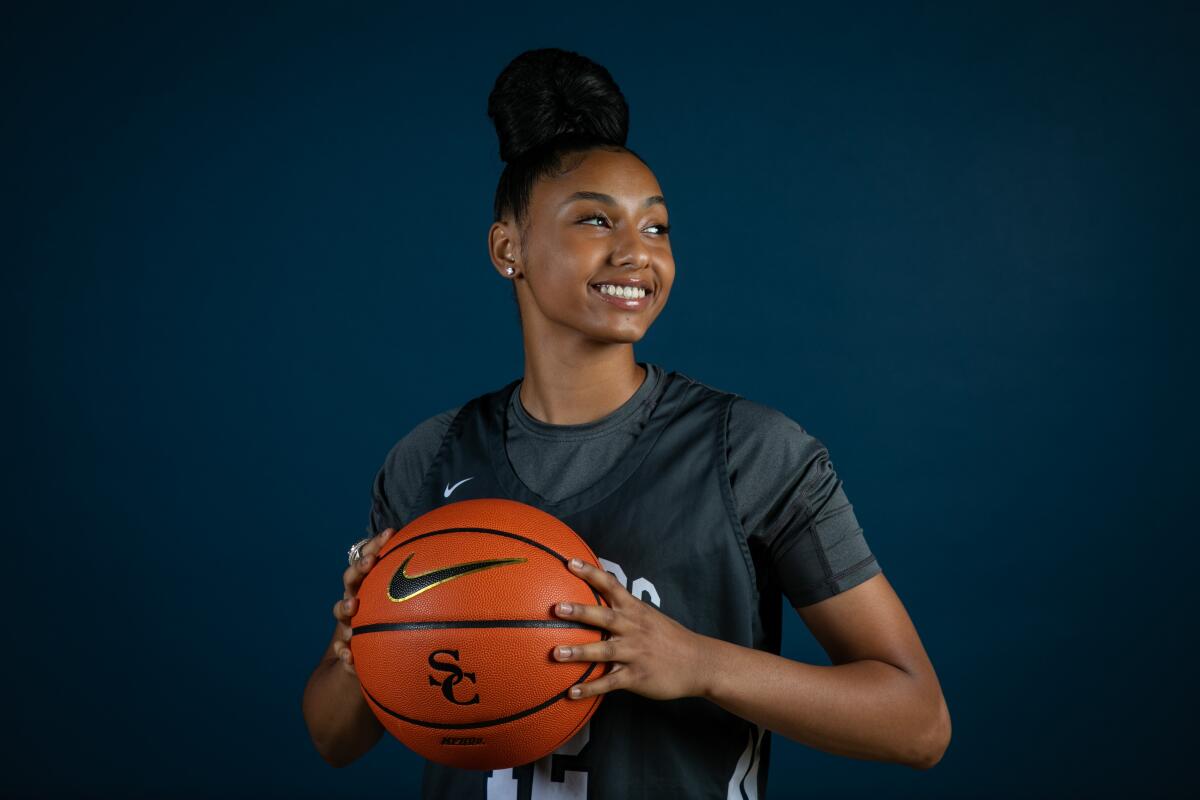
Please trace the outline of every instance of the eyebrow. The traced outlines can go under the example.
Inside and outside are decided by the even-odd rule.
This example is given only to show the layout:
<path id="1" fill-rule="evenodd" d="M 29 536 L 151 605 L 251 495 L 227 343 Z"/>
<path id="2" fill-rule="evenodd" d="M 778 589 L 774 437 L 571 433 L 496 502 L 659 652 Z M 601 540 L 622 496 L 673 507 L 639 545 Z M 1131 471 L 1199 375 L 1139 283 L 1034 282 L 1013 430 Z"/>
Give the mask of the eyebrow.
<path id="1" fill-rule="evenodd" d="M 577 191 L 564 200 L 563 205 L 565 205 L 576 200 L 593 200 L 612 205 L 617 205 L 616 200 L 610 195 L 598 192 L 590 191 Z M 646 198 L 641 207 L 648 208 L 652 205 L 657 204 L 665 205 L 665 198 L 661 195 L 655 195 Z"/>

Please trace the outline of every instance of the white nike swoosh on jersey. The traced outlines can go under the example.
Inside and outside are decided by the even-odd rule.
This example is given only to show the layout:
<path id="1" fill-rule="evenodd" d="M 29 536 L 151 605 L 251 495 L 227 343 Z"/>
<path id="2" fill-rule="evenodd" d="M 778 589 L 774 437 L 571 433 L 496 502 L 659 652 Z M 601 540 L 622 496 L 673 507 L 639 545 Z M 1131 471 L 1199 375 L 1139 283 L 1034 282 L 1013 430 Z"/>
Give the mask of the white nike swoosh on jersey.
<path id="1" fill-rule="evenodd" d="M 472 476 L 455 483 L 452 487 L 448 483 L 444 491 L 444 498 L 448 498 L 454 490 L 464 483 L 472 479 L 474 477 Z"/>

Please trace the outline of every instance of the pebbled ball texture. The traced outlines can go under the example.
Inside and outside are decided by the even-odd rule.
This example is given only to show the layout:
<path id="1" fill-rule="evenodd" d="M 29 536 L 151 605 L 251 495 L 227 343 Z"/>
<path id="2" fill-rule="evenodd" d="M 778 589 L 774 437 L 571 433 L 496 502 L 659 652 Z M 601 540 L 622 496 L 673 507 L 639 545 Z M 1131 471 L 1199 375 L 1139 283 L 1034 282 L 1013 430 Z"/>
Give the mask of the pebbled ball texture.
<path id="1" fill-rule="evenodd" d="M 350 645 L 364 697 L 383 726 L 410 749 L 434 762 L 465 769 L 503 769 L 536 761 L 568 741 L 596 710 L 603 696 L 572 701 L 565 694 L 571 686 L 597 679 L 608 671 L 605 662 L 557 662 L 551 654 L 555 645 L 592 643 L 608 637 L 607 632 L 559 618 L 552 609 L 558 601 L 607 606 L 602 596 L 565 566 L 572 556 L 601 567 L 584 540 L 556 517 L 526 504 L 501 498 L 468 499 L 433 509 L 394 533 L 360 586 Z"/>

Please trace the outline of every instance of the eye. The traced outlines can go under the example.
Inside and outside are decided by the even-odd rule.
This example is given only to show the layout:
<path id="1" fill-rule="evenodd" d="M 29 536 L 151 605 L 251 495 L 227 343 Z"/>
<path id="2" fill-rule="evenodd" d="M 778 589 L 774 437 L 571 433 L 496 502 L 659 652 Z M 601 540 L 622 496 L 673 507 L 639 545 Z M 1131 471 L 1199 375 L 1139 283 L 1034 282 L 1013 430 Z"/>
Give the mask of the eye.
<path id="1" fill-rule="evenodd" d="M 607 218 L 602 214 L 598 213 L 593 213 L 578 219 L 577 222 L 584 223 L 590 220 L 598 219 L 603 221 L 606 223 L 608 222 Z"/>
<path id="2" fill-rule="evenodd" d="M 577 219 L 577 223 L 587 223 L 593 220 L 600 220 L 606 224 L 610 224 L 607 218 L 603 213 L 592 213 Z M 658 224 L 650 226 L 647 230 L 658 228 L 658 232 L 654 235 L 663 236 L 669 234 L 670 226 L 667 224 Z"/>

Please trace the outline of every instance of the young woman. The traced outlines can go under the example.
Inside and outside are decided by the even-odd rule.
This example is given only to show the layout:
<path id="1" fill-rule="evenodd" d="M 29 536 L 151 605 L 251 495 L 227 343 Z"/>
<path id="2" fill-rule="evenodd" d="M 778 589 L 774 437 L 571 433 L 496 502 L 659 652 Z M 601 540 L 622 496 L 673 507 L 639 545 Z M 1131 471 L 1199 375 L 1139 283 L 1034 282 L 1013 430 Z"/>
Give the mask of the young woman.
<path id="1" fill-rule="evenodd" d="M 666 305 L 675 277 L 666 201 L 651 169 L 625 144 L 629 113 L 608 71 L 576 53 L 548 49 L 525 52 L 504 68 L 488 101 L 506 167 L 501 177 L 488 241 L 491 260 L 501 278 L 512 281 L 524 336 L 524 378 L 425 420 L 392 448 L 376 478 L 367 538 L 353 548 L 332 640 L 306 687 L 303 710 L 316 747 L 332 765 L 348 765 L 372 747 L 384 731 L 360 694 L 348 645 L 357 589 L 390 534 L 435 506 L 472 497 L 509 497 L 553 513 L 586 539 L 606 569 L 576 568 L 579 575 L 605 596 L 612 608 L 558 606 L 559 616 L 608 629 L 609 641 L 554 651 L 560 660 L 611 662 L 609 675 L 571 690 L 562 703 L 607 694 L 591 721 L 568 744 L 536 764 L 490 772 L 456 770 L 426 761 L 422 796 L 464 798 L 759 797 L 765 794 L 771 731 L 831 753 L 927 768 L 938 762 L 950 739 L 950 721 L 938 680 L 907 613 L 872 556 L 823 444 L 780 412 L 634 358 L 633 348 Z M 785 596 L 829 655 L 832 666 L 808 665 L 780 657 L 781 596 Z"/>

